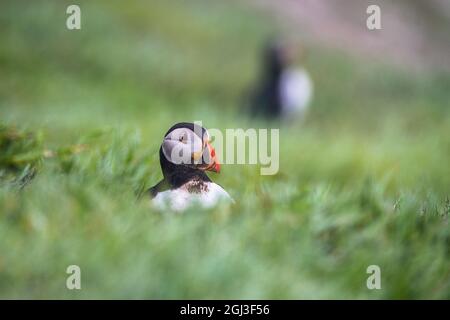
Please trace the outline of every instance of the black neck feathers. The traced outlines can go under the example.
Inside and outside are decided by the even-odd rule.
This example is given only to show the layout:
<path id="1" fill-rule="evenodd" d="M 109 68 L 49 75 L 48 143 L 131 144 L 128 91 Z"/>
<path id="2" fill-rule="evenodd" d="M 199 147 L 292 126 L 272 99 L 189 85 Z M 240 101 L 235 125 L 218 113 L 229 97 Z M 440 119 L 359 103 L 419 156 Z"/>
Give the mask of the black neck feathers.
<path id="1" fill-rule="evenodd" d="M 194 179 L 206 182 L 211 182 L 211 181 L 204 171 L 189 166 L 183 165 L 178 165 L 174 164 L 167 160 L 163 153 L 162 149 L 161 147 L 159 151 L 161 169 L 164 177 L 158 184 L 149 189 L 149 191 L 152 197 L 156 196 L 160 192 L 172 189 L 175 189 L 180 187 L 186 183 Z"/>

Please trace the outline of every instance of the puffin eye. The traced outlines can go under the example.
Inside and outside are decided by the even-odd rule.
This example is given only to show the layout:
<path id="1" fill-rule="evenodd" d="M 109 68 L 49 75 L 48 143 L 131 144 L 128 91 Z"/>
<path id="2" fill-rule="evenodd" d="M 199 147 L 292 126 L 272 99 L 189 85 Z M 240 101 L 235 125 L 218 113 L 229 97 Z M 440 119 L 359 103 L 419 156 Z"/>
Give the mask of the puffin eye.
<path id="1" fill-rule="evenodd" d="M 183 143 L 187 143 L 187 135 L 188 134 L 184 133 L 178 138 L 179 141 Z"/>

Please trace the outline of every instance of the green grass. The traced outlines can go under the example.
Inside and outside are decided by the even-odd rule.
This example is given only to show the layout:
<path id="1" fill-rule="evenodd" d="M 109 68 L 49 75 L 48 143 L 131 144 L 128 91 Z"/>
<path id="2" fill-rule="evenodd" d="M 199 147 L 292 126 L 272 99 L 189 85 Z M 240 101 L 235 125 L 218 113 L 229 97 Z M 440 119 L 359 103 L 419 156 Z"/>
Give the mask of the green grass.
<path id="1" fill-rule="evenodd" d="M 236 206 L 176 214 L 153 212 L 148 199 L 135 196 L 161 179 L 157 152 L 164 132 L 176 121 L 202 120 L 205 127 L 225 129 L 268 126 L 245 118 L 239 102 L 248 84 L 257 76 L 259 45 L 279 27 L 267 22 L 267 17 L 235 2 L 215 2 L 135 1 L 125 4 L 120 1 L 82 1 L 82 31 L 67 31 L 65 25 L 67 1 L 39 1 L 35 3 L 12 1 L 4 3 L 0 12 L 0 121 L 0 273 L 0 298 L 372 298 L 450 298 L 450 229 L 447 221 L 450 209 L 450 75 L 436 70 L 418 74 L 386 64 L 380 65 L 319 47 L 311 47 L 306 64 L 315 81 L 316 96 L 306 123 L 281 127 L 280 172 L 275 176 L 259 176 L 259 166 L 224 165 L 221 175 L 210 175 L 236 199 Z M 78 264 L 82 271 L 82 291 L 66 290 L 67 265 Z M 366 268 L 373 263 L 382 267 L 382 290 L 366 289 Z"/>

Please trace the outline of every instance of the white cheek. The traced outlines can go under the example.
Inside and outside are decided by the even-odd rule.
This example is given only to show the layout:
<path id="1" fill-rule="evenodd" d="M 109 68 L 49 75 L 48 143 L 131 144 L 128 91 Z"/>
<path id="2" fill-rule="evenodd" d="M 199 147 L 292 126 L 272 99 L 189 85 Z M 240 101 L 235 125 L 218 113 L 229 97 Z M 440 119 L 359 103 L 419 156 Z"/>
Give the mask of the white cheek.
<path id="1" fill-rule="evenodd" d="M 167 160 L 175 164 L 192 164 L 192 154 L 202 154 L 203 150 L 203 141 L 195 133 L 190 130 L 180 128 L 182 129 L 177 129 L 170 133 L 164 140 L 162 146 L 163 153 Z M 201 156 L 200 159 L 195 163 L 201 162 Z"/>
<path id="2" fill-rule="evenodd" d="M 164 140 L 162 147 L 163 153 L 167 160 L 175 164 L 191 164 L 191 152 L 190 145 L 185 144 L 181 142 L 174 140 Z"/>

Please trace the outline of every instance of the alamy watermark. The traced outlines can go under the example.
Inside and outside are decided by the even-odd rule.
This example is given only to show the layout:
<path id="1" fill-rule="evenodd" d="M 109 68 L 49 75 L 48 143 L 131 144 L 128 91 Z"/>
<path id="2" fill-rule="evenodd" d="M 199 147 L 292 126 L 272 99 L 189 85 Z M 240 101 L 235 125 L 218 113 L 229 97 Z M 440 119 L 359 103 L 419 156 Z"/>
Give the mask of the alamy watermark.
<path id="1" fill-rule="evenodd" d="M 249 128 L 245 130 L 241 128 L 228 128 L 223 131 L 215 128 L 210 128 L 203 133 L 201 120 L 194 123 L 194 134 L 187 136 L 185 130 L 175 130 L 170 133 L 170 140 L 166 137 L 163 143 L 163 150 L 164 154 L 169 161 L 176 164 L 196 164 L 200 161 L 208 163 L 214 159 L 200 156 L 204 153 L 207 143 L 211 142 L 214 146 L 214 157 L 217 157 L 224 164 L 242 164 L 261 165 L 260 172 L 261 175 L 275 175 L 279 169 L 279 129 L 261 129 Z"/>
<path id="2" fill-rule="evenodd" d="M 369 15 L 366 20 L 366 25 L 369 30 L 379 30 L 382 28 L 381 25 L 381 10 L 379 6 L 377 5 L 369 5 L 366 10 L 366 13 Z"/>
<path id="3" fill-rule="evenodd" d="M 366 20 L 366 27 L 370 30 L 381 30 L 381 9 L 379 5 L 372 4 L 367 7 L 366 12 L 369 15 Z M 67 29 L 72 30 L 81 30 L 81 10 L 79 5 L 72 4 L 67 7 L 66 12 L 69 15 L 66 20 L 66 25 Z"/>
<path id="4" fill-rule="evenodd" d="M 72 290 L 80 290 L 81 288 L 81 270 L 79 266 L 77 265 L 69 265 L 66 270 L 66 273 L 70 275 L 66 278 L 66 285 L 67 289 Z"/>
<path id="5" fill-rule="evenodd" d="M 77 30 L 81 29 L 81 10 L 79 6 L 77 5 L 69 5 L 66 10 L 66 13 L 70 15 L 66 18 L 66 25 L 67 29 L 72 30 Z"/>
<path id="6" fill-rule="evenodd" d="M 381 270 L 379 266 L 377 265 L 369 265 L 366 270 L 366 273 L 371 275 L 367 278 L 366 283 L 366 285 L 369 290 L 377 289 L 377 290 L 381 289 Z"/>

